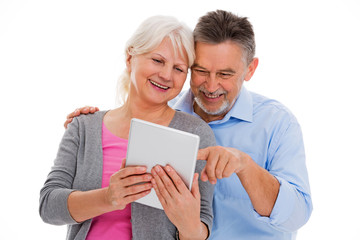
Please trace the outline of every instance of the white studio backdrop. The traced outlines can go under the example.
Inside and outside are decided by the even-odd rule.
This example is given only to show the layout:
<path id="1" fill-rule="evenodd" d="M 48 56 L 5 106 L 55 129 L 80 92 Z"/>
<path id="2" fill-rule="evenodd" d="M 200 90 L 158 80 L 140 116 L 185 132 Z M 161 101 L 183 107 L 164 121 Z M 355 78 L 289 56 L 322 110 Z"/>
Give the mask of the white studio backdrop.
<path id="1" fill-rule="evenodd" d="M 0 86 L 1 110 L 1 199 L 2 219 L 0 239 L 65 239 L 66 226 L 50 226 L 42 222 L 38 213 L 39 192 L 54 160 L 60 140 L 64 131 L 63 125 L 66 115 L 78 107 L 86 105 L 98 106 L 102 110 L 113 108 L 117 78 L 124 67 L 124 44 L 137 26 L 147 17 L 158 14 L 175 16 L 193 28 L 198 18 L 207 12 L 218 9 L 228 10 L 242 16 L 247 16 L 254 26 L 257 44 L 257 56 L 261 60 L 253 79 L 245 85 L 248 89 L 278 100 L 290 108 L 297 117 L 303 129 L 314 207 L 311 219 L 298 233 L 298 239 L 359 239 L 358 220 L 360 213 L 358 189 L 360 160 L 358 152 L 360 146 L 359 87 L 360 25 L 360 3 L 354 0 L 322 1 L 209 1 L 113 1 L 65 0 L 61 1 L 37 0 L 32 1 L 0 0 Z"/>

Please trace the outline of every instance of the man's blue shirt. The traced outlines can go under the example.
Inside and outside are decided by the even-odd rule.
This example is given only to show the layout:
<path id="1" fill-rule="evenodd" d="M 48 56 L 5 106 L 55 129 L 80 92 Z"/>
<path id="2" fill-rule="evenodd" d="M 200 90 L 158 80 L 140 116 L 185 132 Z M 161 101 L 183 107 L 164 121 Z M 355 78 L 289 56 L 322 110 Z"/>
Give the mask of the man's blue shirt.
<path id="1" fill-rule="evenodd" d="M 232 108 L 223 119 L 209 122 L 216 138 L 217 144 L 221 146 L 235 148 L 248 154 L 259 165 L 268 171 L 277 178 L 280 184 L 280 188 L 278 196 L 270 217 L 262 217 L 254 209 L 249 197 L 235 173 L 229 178 L 219 179 L 215 187 L 213 204 L 214 216 L 214 223 L 210 239 L 247 239 L 266 240 L 271 239 L 276 240 L 295 239 L 297 229 L 306 223 L 310 216 L 312 209 L 312 205 L 307 171 L 305 163 L 305 155 L 302 135 L 300 127 L 296 119 L 288 109 L 278 102 L 248 91 L 243 86 L 240 94 Z M 193 110 L 193 96 L 190 89 L 178 98 L 173 108 L 199 117 Z"/>

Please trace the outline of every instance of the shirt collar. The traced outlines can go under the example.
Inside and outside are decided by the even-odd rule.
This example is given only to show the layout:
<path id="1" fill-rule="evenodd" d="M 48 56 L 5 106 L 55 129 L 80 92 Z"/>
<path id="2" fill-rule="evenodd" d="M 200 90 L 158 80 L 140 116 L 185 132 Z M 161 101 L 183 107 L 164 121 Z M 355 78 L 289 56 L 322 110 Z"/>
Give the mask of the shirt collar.
<path id="1" fill-rule="evenodd" d="M 178 100 L 177 100 L 173 106 L 174 109 L 194 115 L 193 106 L 194 97 L 191 91 L 191 89 L 188 89 L 188 90 L 182 93 L 180 93 L 181 95 Z"/>
<path id="2" fill-rule="evenodd" d="M 252 122 L 253 120 L 253 100 L 251 95 L 249 91 L 243 86 L 242 87 L 242 88 L 237 99 L 234 104 L 230 111 L 226 114 L 223 120 L 227 119 L 227 121 L 231 117 L 236 118 L 243 121 Z"/>
<path id="3" fill-rule="evenodd" d="M 253 122 L 253 100 L 251 95 L 243 85 L 238 97 L 230 111 L 225 115 L 223 119 L 210 122 L 210 124 L 222 123 L 227 121 L 231 118 L 235 118 L 241 120 L 249 122 Z M 194 115 L 198 115 L 194 112 L 193 108 L 194 96 L 189 88 L 179 99 L 174 105 L 174 109 L 182 111 Z"/>

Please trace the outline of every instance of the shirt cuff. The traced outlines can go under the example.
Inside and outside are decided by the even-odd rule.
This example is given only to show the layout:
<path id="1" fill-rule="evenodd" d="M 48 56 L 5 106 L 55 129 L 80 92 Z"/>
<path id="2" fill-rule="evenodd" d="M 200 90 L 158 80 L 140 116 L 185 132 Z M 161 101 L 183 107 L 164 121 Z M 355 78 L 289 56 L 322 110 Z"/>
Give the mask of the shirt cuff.
<path id="1" fill-rule="evenodd" d="M 207 224 L 203 222 L 207 228 L 208 230 L 208 234 L 206 238 L 205 239 L 205 240 L 209 239 L 210 234 L 210 230 L 208 225 Z M 176 235 L 175 239 L 178 240 L 180 240 L 179 236 L 179 232 L 177 228 L 176 230 Z"/>
<path id="2" fill-rule="evenodd" d="M 294 203 L 294 196 L 293 191 L 294 191 L 290 184 L 285 180 L 280 177 L 276 176 L 275 176 L 279 182 L 280 184 L 279 192 L 274 206 L 272 211 L 269 217 L 265 217 L 258 214 L 255 210 L 253 211 L 256 218 L 261 221 L 269 224 L 275 227 L 280 225 L 287 221 L 292 213 L 293 213 Z"/>

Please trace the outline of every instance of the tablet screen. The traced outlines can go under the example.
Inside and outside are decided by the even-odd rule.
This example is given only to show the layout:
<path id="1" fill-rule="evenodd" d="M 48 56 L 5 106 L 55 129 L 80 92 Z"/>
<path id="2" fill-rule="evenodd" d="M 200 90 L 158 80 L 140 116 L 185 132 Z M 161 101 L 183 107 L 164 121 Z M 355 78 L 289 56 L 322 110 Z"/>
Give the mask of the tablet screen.
<path id="1" fill-rule="evenodd" d="M 137 165 L 142 165 L 147 166 L 148 173 L 156 164 L 163 166 L 168 164 L 173 167 L 189 189 L 191 189 L 191 185 L 195 169 L 197 155 L 199 144 L 199 136 L 186 132 L 145 121 L 133 118 L 131 122 L 128 145 L 126 162 L 126 166 Z M 161 209 L 163 209 L 153 188 L 148 195 L 136 201 L 143 204 Z"/>

